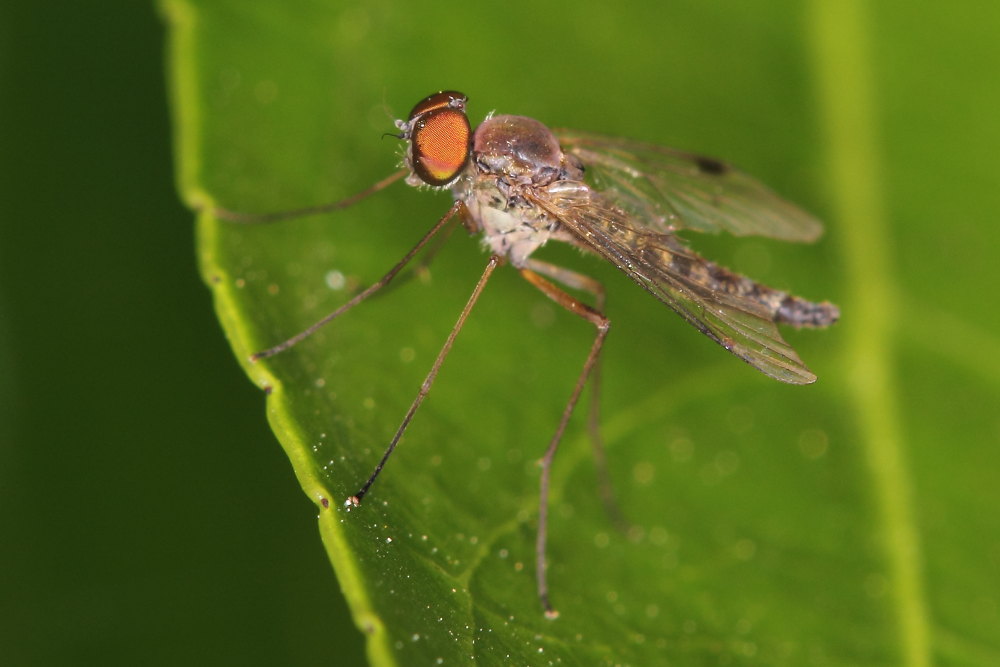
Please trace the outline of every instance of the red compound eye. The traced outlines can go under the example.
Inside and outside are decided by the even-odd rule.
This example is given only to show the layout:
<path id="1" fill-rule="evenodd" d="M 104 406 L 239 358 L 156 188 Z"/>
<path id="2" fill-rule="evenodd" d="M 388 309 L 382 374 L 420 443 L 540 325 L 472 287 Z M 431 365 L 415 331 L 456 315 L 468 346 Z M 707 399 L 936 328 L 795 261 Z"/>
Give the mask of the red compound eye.
<path id="1" fill-rule="evenodd" d="M 424 182 L 433 186 L 445 185 L 456 177 L 467 163 L 470 152 L 471 127 L 464 110 L 466 98 L 463 94 L 452 91 L 444 91 L 428 97 L 415 106 L 409 117 L 410 163 L 415 174 Z"/>

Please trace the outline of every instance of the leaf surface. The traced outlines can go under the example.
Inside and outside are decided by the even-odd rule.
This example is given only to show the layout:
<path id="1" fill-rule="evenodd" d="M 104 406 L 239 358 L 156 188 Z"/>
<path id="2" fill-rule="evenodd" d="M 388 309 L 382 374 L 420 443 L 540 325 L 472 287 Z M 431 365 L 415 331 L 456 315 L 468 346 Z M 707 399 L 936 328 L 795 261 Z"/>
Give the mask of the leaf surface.
<path id="1" fill-rule="evenodd" d="M 171 63 L 181 191 L 198 214 L 199 253 L 224 329 L 252 381 L 268 390 L 267 415 L 306 493 L 319 507 L 319 530 L 374 664 L 661 664 L 929 664 L 988 664 L 997 657 L 1000 532 L 995 507 L 997 362 L 996 309 L 977 308 L 988 255 L 978 206 L 998 197 L 973 176 L 960 183 L 918 166 L 935 148 L 890 119 L 962 113 L 943 103 L 913 110 L 918 81 L 880 67 L 841 104 L 836 95 L 862 65 L 915 52 L 915 9 L 875 43 L 866 31 L 895 25 L 895 14 L 843 15 L 832 9 L 799 14 L 795 3 L 753 3 L 727 13 L 699 2 L 669 11 L 654 3 L 614 12 L 596 6 L 574 15 L 544 7 L 523 28 L 524 40 L 554 45 L 537 68 L 509 60 L 510 28 L 491 4 L 418 12 L 406 4 L 248 3 L 169 0 L 162 4 L 172 27 Z M 592 340 L 592 327 L 553 306 L 509 269 L 497 271 L 397 450 L 362 507 L 348 512 L 342 505 L 370 473 L 405 412 L 487 260 L 476 242 L 458 230 L 425 269 L 351 311 L 293 349 L 251 366 L 247 357 L 302 330 L 385 273 L 449 207 L 448 197 L 397 185 L 343 212 L 266 225 L 237 225 L 212 218 L 211 206 L 259 213 L 318 204 L 357 193 L 397 168 L 399 144 L 380 135 L 418 99 L 444 87 L 468 92 L 473 121 L 493 108 L 564 126 L 676 145 L 729 159 L 827 220 L 828 238 L 816 246 L 688 237 L 697 250 L 756 277 L 811 298 L 841 301 L 844 321 L 828 332 L 789 332 L 788 338 L 821 380 L 811 387 L 783 386 L 738 363 L 606 265 L 563 248 L 546 248 L 541 256 L 605 281 L 613 324 L 603 364 L 603 429 L 620 506 L 634 528 L 616 532 L 599 503 L 582 408 L 574 418 L 555 465 L 549 582 L 560 619 L 544 619 L 534 592 L 533 552 L 537 510 L 537 465 Z M 910 201 L 932 187 L 962 193 L 956 212 Z M 446 63 L 424 37 L 457 35 Z M 963 134 L 968 160 L 991 164 Z M 963 90 L 939 65 L 937 82 Z M 937 232 L 942 218 L 953 223 L 945 239 Z M 969 241 L 970 262 L 953 257 Z M 968 122 L 989 126 L 968 107 Z"/>

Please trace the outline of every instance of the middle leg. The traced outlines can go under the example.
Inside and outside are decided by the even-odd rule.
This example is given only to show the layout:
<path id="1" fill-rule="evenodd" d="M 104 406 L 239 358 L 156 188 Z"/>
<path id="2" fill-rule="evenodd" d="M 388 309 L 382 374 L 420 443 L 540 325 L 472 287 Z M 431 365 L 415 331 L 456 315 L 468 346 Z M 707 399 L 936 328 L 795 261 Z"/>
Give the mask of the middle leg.
<path id="1" fill-rule="evenodd" d="M 609 321 L 601 312 L 577 299 L 541 276 L 542 272 L 572 287 L 573 283 L 582 284 L 586 281 L 596 282 L 567 270 L 540 262 L 529 262 L 528 266 L 520 270 L 523 277 L 559 305 L 592 323 L 597 330 L 596 335 L 570 398 L 565 407 L 556 431 L 545 452 L 541 462 L 542 468 L 540 482 L 539 519 L 536 541 L 536 573 L 539 597 L 547 617 L 554 618 L 559 614 L 549 603 L 546 573 L 547 562 L 546 551 L 548 512 L 548 499 L 552 464 L 561 439 L 573 410 L 579 399 L 585 384 L 595 367 L 610 325 Z M 563 281 L 564 276 L 571 282 Z M 599 293 L 603 295 L 603 287 Z"/>
<path id="2" fill-rule="evenodd" d="M 623 515 L 616 500 L 614 490 L 608 468 L 606 453 L 600 429 L 601 362 L 599 357 L 595 362 L 589 378 L 590 388 L 590 395 L 587 424 L 598 478 L 598 487 L 605 510 L 617 529 L 624 533 L 628 530 L 629 524 Z M 606 295 L 603 284 L 592 278 L 560 266 L 529 258 L 525 267 L 572 289 L 591 294 L 594 299 L 594 310 L 603 315 L 605 311 Z"/>

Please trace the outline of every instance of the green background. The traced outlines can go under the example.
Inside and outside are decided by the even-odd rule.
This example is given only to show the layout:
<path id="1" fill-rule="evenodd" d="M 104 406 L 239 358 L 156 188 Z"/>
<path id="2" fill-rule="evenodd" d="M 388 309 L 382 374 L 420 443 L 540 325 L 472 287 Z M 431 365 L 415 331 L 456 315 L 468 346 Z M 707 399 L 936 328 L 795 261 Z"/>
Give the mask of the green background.
<path id="1" fill-rule="evenodd" d="M 561 628 L 572 627 L 573 601 L 602 598 L 613 616 L 618 601 L 569 561 L 576 552 L 599 563 L 656 561 L 661 570 L 625 573 L 635 590 L 655 592 L 637 612 L 664 634 L 614 628 L 601 657 L 637 661 L 660 650 L 684 663 L 754 662 L 992 664 L 1000 660 L 1000 529 L 997 512 L 1000 376 L 996 269 L 1000 84 L 999 10 L 970 2 L 938 7 L 872 2 L 860 20 L 845 11 L 854 3 L 594 3 L 521 14 L 534 4 L 285 3 L 191 2 L 210 47 L 202 115 L 177 121 L 215 129 L 216 147 L 180 179 L 233 207 L 296 206 L 352 192 L 389 172 L 396 146 L 377 135 L 419 98 L 442 87 L 468 92 L 473 119 L 492 109 L 530 115 L 551 123 L 648 139 L 729 158 L 827 220 L 828 236 L 815 248 L 697 238 L 696 248 L 763 279 L 842 304 L 845 320 L 830 332 L 789 335 L 821 381 L 807 390 L 778 386 L 730 359 L 608 269 L 557 251 L 553 256 L 601 277 L 611 288 L 612 331 L 606 361 L 606 424 L 616 479 L 623 480 L 622 505 L 665 527 L 636 543 L 586 532 L 600 520 L 577 421 L 565 475 L 573 475 L 552 542 L 567 564 L 554 591 L 566 602 Z M 233 362 L 197 273 L 190 213 L 177 201 L 164 81 L 164 28 L 153 9 L 139 3 L 7 3 L 0 10 L 0 137 L 3 214 L 0 223 L 0 643 L 12 664 L 359 663 L 364 653 L 316 534 L 315 516 L 264 419 L 263 398 Z M 430 400 L 395 472 L 455 465 L 469 488 L 450 502 L 476 507 L 477 484 L 508 488 L 528 515 L 518 535 L 529 543 L 535 479 L 529 461 L 545 444 L 590 334 L 584 324 L 546 312 L 530 289 L 509 275 L 497 279 Z M 408 285 L 374 304 L 371 322 L 420 320 L 418 360 L 439 343 L 485 257 L 457 233 L 426 285 Z M 373 258 L 367 280 L 392 263 L 445 206 L 445 198 L 397 187 L 349 219 L 341 242 Z M 469 421 L 524 442 L 512 462 L 434 446 L 438 434 L 467 429 Z M 386 414 L 353 417 L 391 430 L 424 369 L 417 363 L 385 398 Z M 378 372 L 350 379 L 392 386 L 398 356 L 371 353 Z M 529 566 L 495 595 L 534 603 Z M 528 351 L 505 344 L 554 317 Z M 548 654 L 570 662 L 574 648 L 555 643 Z M 292 99 L 325 105 L 311 117 Z M 322 220 L 305 229 L 317 239 L 329 231 Z M 430 538 L 456 548 L 456 536 L 438 532 Z M 724 601 L 738 591 L 740 614 Z"/>

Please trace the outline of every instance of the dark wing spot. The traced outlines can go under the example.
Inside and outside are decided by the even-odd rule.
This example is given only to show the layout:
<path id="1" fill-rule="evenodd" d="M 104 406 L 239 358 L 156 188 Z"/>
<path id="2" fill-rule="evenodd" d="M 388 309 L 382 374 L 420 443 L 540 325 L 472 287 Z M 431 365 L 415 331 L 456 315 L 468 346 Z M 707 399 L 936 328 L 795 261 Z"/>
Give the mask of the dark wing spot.
<path id="1" fill-rule="evenodd" d="M 729 171 L 728 165 L 718 160 L 712 158 L 701 156 L 694 156 L 695 162 L 699 170 L 704 173 L 715 175 L 721 175 Z"/>

